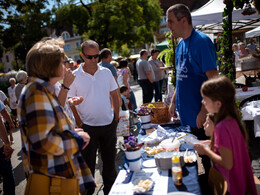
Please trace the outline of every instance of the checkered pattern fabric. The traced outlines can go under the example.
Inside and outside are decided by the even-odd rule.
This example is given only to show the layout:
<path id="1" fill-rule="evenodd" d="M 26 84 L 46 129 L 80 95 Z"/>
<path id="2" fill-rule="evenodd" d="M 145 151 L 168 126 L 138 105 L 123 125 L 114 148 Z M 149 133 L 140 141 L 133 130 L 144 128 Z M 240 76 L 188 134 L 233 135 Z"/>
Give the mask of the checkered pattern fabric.
<path id="1" fill-rule="evenodd" d="M 54 175 L 69 178 L 74 176 L 68 157 L 70 155 L 74 164 L 76 171 L 75 175 L 78 177 L 80 186 L 80 192 L 96 186 L 91 173 L 80 152 L 83 144 L 83 139 L 72 130 L 72 126 L 54 94 L 54 88 L 46 82 L 38 78 L 31 78 L 29 82 L 24 88 L 20 97 L 20 101 L 18 107 L 18 115 L 22 139 L 22 153 L 24 169 L 27 173 L 31 170 L 34 172 L 49 175 Z M 28 163 L 28 146 L 30 146 L 30 169 Z"/>

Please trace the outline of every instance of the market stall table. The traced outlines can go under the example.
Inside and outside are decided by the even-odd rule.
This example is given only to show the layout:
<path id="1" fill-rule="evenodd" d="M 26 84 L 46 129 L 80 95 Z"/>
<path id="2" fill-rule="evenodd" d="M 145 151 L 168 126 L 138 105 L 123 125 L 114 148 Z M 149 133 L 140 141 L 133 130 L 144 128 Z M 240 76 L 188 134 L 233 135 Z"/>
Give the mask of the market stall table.
<path id="1" fill-rule="evenodd" d="M 242 88 L 237 88 L 236 91 L 236 99 L 240 101 L 241 101 L 245 99 L 254 95 L 260 94 L 260 88 L 259 86 L 257 87 L 248 87 L 248 90 L 246 91 L 242 91 Z"/>
<path id="2" fill-rule="evenodd" d="M 254 101 L 248 102 L 246 106 L 241 109 L 242 115 L 242 120 L 254 120 L 254 133 L 255 137 L 260 137 L 260 100 L 256 101 Z"/>
<path id="3" fill-rule="evenodd" d="M 112 188 L 109 194 L 130 194 L 128 195 L 134 194 L 134 183 L 137 178 L 143 177 L 147 177 L 151 178 L 154 182 L 153 188 L 149 191 L 144 194 L 162 195 L 173 192 L 180 191 L 184 191 L 193 193 L 199 195 L 201 194 L 200 188 L 198 180 L 198 170 L 197 161 L 193 162 L 194 163 L 185 164 L 182 168 L 183 179 L 182 180 L 183 184 L 179 186 L 175 186 L 173 182 L 172 177 L 171 170 L 162 170 L 156 167 L 156 166 L 153 162 L 154 157 L 147 156 L 146 152 L 143 151 L 142 156 L 142 170 L 133 172 L 126 169 L 120 170 L 116 180 L 114 183 Z M 190 129 L 187 127 L 180 127 L 176 125 L 164 125 L 163 128 L 168 132 L 181 132 L 190 133 Z M 187 150 L 190 151 L 194 151 L 192 146 L 185 143 L 182 143 L 179 150 L 183 152 Z M 144 130 L 141 129 L 137 139 L 142 140 L 147 136 Z"/>

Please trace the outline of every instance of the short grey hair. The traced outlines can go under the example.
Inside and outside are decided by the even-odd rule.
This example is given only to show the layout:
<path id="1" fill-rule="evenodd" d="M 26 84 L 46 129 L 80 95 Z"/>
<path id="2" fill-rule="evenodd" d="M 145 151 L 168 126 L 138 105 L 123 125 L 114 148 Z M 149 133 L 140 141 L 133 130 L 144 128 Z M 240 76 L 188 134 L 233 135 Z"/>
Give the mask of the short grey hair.
<path id="1" fill-rule="evenodd" d="M 186 5 L 182 4 L 176 4 L 174 5 L 169 8 L 168 9 L 166 13 L 167 16 L 170 12 L 173 12 L 175 16 L 177 19 L 177 21 L 179 21 L 183 18 L 186 17 L 186 18 L 188 22 L 188 24 L 192 25 L 192 19 L 191 14 L 189 9 Z"/>
<path id="2" fill-rule="evenodd" d="M 12 81 L 16 82 L 16 79 L 12 77 L 9 79 L 9 83 Z"/>
<path id="3" fill-rule="evenodd" d="M 19 70 L 17 74 L 16 73 L 16 78 L 17 82 L 20 82 L 24 80 L 27 76 L 27 72 L 22 70 Z"/>
<path id="4" fill-rule="evenodd" d="M 99 51 L 99 44 L 96 42 L 92 40 L 86 40 L 88 41 L 84 41 L 81 45 L 81 49 L 82 53 L 84 53 L 84 49 L 87 48 L 97 48 Z"/>
<path id="5" fill-rule="evenodd" d="M 239 48 L 241 46 L 245 47 L 245 43 L 241 42 L 238 43 Z"/>

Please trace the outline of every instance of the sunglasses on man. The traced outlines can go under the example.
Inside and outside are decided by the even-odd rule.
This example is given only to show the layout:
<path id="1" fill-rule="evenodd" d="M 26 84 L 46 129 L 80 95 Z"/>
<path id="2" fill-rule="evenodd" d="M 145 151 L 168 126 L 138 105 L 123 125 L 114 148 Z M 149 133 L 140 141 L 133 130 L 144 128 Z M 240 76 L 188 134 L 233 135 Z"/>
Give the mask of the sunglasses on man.
<path id="1" fill-rule="evenodd" d="M 82 52 L 82 53 L 86 58 L 91 60 L 92 58 L 96 58 L 95 59 L 99 57 L 99 54 L 93 55 L 87 55 Z"/>

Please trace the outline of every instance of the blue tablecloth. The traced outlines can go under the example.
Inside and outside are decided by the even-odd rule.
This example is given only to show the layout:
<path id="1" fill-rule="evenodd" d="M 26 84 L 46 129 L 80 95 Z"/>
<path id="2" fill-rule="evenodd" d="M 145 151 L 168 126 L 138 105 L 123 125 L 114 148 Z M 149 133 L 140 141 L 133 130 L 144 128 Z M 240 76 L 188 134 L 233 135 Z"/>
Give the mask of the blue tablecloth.
<path id="1" fill-rule="evenodd" d="M 201 193 L 199 184 L 198 179 L 198 171 L 197 162 L 194 163 L 188 164 L 187 164 L 182 168 L 183 174 L 183 185 L 179 186 L 175 186 L 172 179 L 172 175 L 171 170 L 169 170 L 168 193 L 176 191 L 185 191 L 194 193 L 200 195 Z M 181 126 L 173 124 L 169 124 L 167 125 L 161 125 L 163 128 L 169 132 L 180 132 L 191 133 L 190 127 L 186 126 Z M 188 144 L 184 143 L 182 143 L 179 150 L 184 152 L 188 147 L 188 151 L 194 151 L 193 147 Z M 147 136 L 144 129 L 140 129 L 140 131 L 138 137 L 139 140 Z M 149 159 L 149 156 L 148 158 L 145 152 L 142 156 L 142 159 L 145 160 Z"/>
<path id="2" fill-rule="evenodd" d="M 183 184 L 179 186 L 175 186 L 172 179 L 172 175 L 171 170 L 168 170 L 168 189 L 167 193 L 179 191 L 184 191 L 193 193 L 199 195 L 201 194 L 200 188 L 198 180 L 198 169 L 197 162 L 193 162 L 195 163 L 185 164 L 185 165 L 182 169 L 183 177 L 182 182 L 183 180 Z M 190 128 L 188 127 L 182 127 L 178 125 L 170 124 L 172 125 L 160 125 L 164 128 L 169 132 L 183 132 L 190 133 Z M 124 176 L 124 180 L 122 181 L 121 179 L 120 183 L 115 182 L 114 186 L 115 185 L 126 184 L 130 182 L 132 178 L 133 174 L 133 172 L 128 171 L 127 175 Z M 185 143 L 182 143 L 180 147 L 180 151 L 184 151 L 188 148 L 189 151 L 194 151 L 192 146 L 189 145 Z M 139 140 L 142 138 L 146 137 L 145 130 L 141 129 L 138 136 Z M 146 152 L 142 152 L 142 160 L 145 161 L 150 159 L 153 158 L 146 155 Z M 109 194 L 119 194 L 116 192 L 112 192 Z M 147 195 L 148 194 L 153 194 L 153 192 L 144 193 Z M 166 174 L 167 176 L 167 172 L 166 170 Z M 142 168 L 145 169 L 147 168 Z"/>

